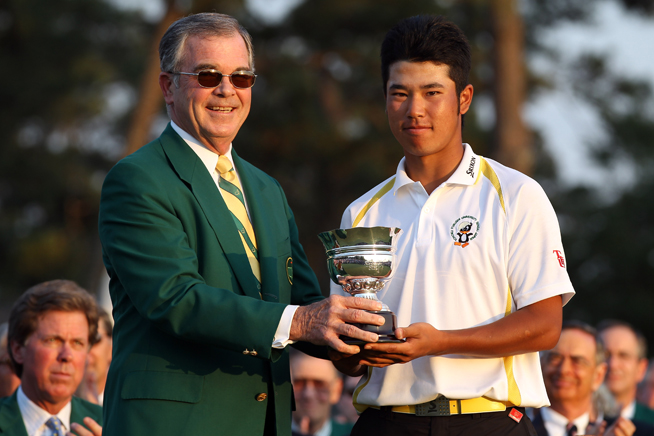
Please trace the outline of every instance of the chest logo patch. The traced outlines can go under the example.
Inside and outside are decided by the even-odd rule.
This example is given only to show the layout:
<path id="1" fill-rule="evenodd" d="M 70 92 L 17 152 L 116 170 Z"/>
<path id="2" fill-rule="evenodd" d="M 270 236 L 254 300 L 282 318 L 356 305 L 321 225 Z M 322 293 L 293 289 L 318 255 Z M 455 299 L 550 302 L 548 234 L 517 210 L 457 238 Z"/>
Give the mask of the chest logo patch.
<path id="1" fill-rule="evenodd" d="M 478 219 L 469 215 L 465 215 L 455 220 L 451 227 L 450 233 L 455 245 L 464 248 L 469 245 L 471 241 L 477 237 L 480 227 Z"/>

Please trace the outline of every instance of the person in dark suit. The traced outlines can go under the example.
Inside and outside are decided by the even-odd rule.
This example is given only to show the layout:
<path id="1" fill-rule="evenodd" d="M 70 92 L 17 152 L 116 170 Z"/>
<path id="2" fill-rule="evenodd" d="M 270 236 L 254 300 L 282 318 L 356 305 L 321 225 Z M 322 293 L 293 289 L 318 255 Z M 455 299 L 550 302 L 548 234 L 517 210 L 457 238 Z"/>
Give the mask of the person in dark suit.
<path id="1" fill-rule="evenodd" d="M 295 220 L 279 182 L 239 157 L 232 143 L 248 114 L 255 80 L 252 46 L 248 33 L 234 18 L 213 12 L 188 16 L 172 24 L 160 42 L 161 73 L 159 81 L 171 120 L 161 136 L 115 165 L 104 180 L 98 221 L 104 261 L 109 275 L 114 320 L 113 357 L 106 384 L 104 403 L 105 436 L 155 434 L 291 435 L 292 394 L 286 345 L 298 341 L 327 345 L 337 350 L 358 352 L 358 347 L 341 342 L 340 334 L 372 342 L 379 336 L 360 330 L 347 322 L 382 324 L 384 318 L 358 309 L 379 310 L 381 304 L 354 297 L 324 299 L 299 240 Z M 311 351 L 326 356 L 326 347 Z"/>
<path id="2" fill-rule="evenodd" d="M 86 360 L 90 348 L 97 339 L 97 328 L 98 316 L 96 304 L 92 296 L 73 282 L 64 280 L 56 280 L 37 285 L 27 290 L 15 303 L 10 314 L 8 335 L 9 351 L 13 366 L 22 383 L 11 396 L 0 399 L 0 434 L 8 436 L 49 435 L 61 436 L 71 431 L 80 436 L 101 435 L 102 412 L 100 407 L 72 396 L 83 377 Z M 82 424 L 88 425 L 90 432 Z"/>
<path id="3" fill-rule="evenodd" d="M 616 320 L 605 320 L 598 325 L 598 332 L 606 348 L 608 358 L 607 362 L 608 368 L 605 384 L 621 408 L 621 415 L 630 419 L 647 422 L 654 425 L 654 410 L 636 401 L 637 386 L 645 377 L 648 365 L 647 354 L 647 341 L 643 334 L 627 322 Z"/>
<path id="4" fill-rule="evenodd" d="M 546 389 L 552 406 L 535 410 L 533 424 L 538 436 L 564 436 L 583 435 L 624 436 L 653 434 L 644 427 L 637 432 L 633 422 L 623 417 L 606 421 L 601 411 L 593 407 L 593 396 L 602 384 L 606 373 L 605 352 L 604 347 L 594 328 L 582 322 L 576 321 L 567 321 L 563 323 L 560 339 L 556 346 L 542 355 L 543 373 Z"/>
<path id="5" fill-rule="evenodd" d="M 654 361 L 650 361 L 647 369 L 646 374 L 642 382 L 638 385 L 637 400 L 640 404 L 642 404 L 651 409 L 654 408 Z"/>

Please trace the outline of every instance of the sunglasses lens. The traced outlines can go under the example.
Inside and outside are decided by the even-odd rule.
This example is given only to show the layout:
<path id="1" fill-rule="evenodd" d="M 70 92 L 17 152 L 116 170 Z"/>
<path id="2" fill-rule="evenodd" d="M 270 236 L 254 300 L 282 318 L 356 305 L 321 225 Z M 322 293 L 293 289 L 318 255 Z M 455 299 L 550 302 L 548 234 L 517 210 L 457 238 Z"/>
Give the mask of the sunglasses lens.
<path id="1" fill-rule="evenodd" d="M 210 71 L 200 71 L 198 75 L 198 82 L 201 86 L 210 88 L 217 87 L 220 83 L 222 79 L 222 74 L 218 72 Z"/>
<path id="2" fill-rule="evenodd" d="M 249 72 L 238 72 L 232 74 L 230 78 L 231 82 L 235 88 L 249 88 L 253 86 L 256 78 L 254 74 Z"/>

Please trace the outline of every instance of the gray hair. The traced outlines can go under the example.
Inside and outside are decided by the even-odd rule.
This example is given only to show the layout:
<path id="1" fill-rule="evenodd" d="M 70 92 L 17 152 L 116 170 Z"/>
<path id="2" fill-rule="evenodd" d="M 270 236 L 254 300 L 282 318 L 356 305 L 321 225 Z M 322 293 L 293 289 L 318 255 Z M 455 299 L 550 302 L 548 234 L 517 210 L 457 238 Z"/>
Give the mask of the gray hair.
<path id="1" fill-rule="evenodd" d="M 250 70 L 254 72 L 254 54 L 251 37 L 245 28 L 234 18 L 228 15 L 216 13 L 199 13 L 182 18 L 173 23 L 165 33 L 160 42 L 159 47 L 160 67 L 162 72 L 177 72 L 183 59 L 186 40 L 191 36 L 202 36 L 227 37 L 240 34 L 246 45 Z M 176 86 L 179 86 L 179 76 L 175 75 L 173 79 Z"/>
<path id="2" fill-rule="evenodd" d="M 562 331 L 572 329 L 578 330 L 586 333 L 594 338 L 596 346 L 595 360 L 597 365 L 606 362 L 606 351 L 605 346 L 601 338 L 598 333 L 597 329 L 586 323 L 582 321 L 576 320 L 571 320 L 567 321 L 564 321 L 562 325 Z"/>
<path id="3" fill-rule="evenodd" d="M 595 344 L 595 365 L 599 365 L 605 362 L 607 357 L 604 343 L 603 342 L 596 329 L 583 321 L 573 320 L 562 322 L 562 331 L 573 329 L 583 332 L 593 337 Z M 544 350 L 539 353 L 543 362 L 547 360 L 552 350 Z"/>

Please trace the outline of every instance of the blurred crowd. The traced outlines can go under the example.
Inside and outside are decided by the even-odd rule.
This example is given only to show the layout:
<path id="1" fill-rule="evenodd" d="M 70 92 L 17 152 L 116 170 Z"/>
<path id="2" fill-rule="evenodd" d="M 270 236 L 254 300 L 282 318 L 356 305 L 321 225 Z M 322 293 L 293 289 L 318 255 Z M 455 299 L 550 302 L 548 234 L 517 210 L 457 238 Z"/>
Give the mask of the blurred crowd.
<path id="1" fill-rule="evenodd" d="M 8 409 L 20 417 L 29 434 L 47 434 L 29 419 L 46 427 L 59 425 L 79 435 L 101 434 L 100 424 L 105 384 L 112 357 L 112 320 L 110 315 L 100 308 L 90 294 L 72 281 L 58 280 L 40 284 L 29 289 L 14 304 L 8 321 L 0 325 L 0 433 L 11 434 L 7 426 L 20 424 L 3 422 Z M 551 406 L 528 411 L 539 436 L 598 434 L 654 435 L 654 362 L 649 362 L 646 339 L 641 332 L 625 321 L 604 320 L 595 327 L 579 321 L 565 321 L 558 344 L 553 349 L 540 353 L 543 375 Z M 296 409 L 293 415 L 293 435 L 344 436 L 349 435 L 358 415 L 352 401 L 359 378 L 343 377 L 329 361 L 318 359 L 290 349 L 291 372 Z M 89 430 L 80 427 L 83 422 Z"/>

